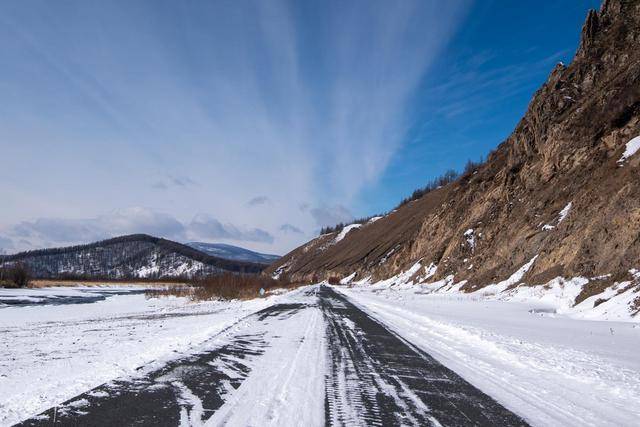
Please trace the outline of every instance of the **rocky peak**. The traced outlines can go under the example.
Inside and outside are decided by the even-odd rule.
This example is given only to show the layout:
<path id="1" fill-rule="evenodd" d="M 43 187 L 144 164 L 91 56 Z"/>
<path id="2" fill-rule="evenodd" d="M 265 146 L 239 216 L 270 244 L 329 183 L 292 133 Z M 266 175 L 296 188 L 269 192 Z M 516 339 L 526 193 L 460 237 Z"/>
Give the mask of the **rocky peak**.
<path id="1" fill-rule="evenodd" d="M 524 116 L 510 135 L 477 171 L 396 210 L 374 223 L 365 225 L 335 244 L 327 244 L 334 236 L 320 238 L 289 254 L 273 265 L 270 271 L 280 268 L 300 277 L 346 276 L 355 272 L 360 277 L 385 278 L 406 270 L 417 262 L 438 267 L 431 281 L 454 275 L 457 280 L 466 280 L 470 290 L 504 279 L 536 257 L 526 279 L 528 283 L 543 283 L 555 277 L 622 277 L 640 266 L 640 182 L 637 178 L 640 153 L 621 164 L 620 159 L 627 143 L 640 134 L 640 0 L 606 0 L 599 11 L 589 11 L 574 60 L 568 65 L 556 64 L 548 79 L 534 95 Z M 470 248 L 466 234 L 473 229 L 474 243 Z M 571 212 L 559 219 L 559 213 L 566 209 Z"/>

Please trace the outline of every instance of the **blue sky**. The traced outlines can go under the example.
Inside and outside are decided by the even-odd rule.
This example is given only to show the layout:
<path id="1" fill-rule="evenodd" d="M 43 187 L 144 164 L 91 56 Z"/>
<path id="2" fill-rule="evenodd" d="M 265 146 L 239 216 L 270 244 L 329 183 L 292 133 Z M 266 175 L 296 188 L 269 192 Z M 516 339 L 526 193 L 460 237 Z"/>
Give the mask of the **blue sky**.
<path id="1" fill-rule="evenodd" d="M 391 209 L 401 198 L 449 168 L 460 169 L 468 159 L 479 159 L 506 138 L 522 115 L 529 100 L 557 61 L 571 61 L 587 9 L 600 5 L 590 0 L 529 2 L 495 1 L 365 1 L 284 1 L 8 1 L 0 3 L 0 159 L 0 193 L 4 202 L 0 222 L 0 248 L 8 252 L 37 247 L 73 244 L 126 233 L 145 232 L 179 240 L 221 241 L 280 254 L 311 238 L 321 226 Z"/>

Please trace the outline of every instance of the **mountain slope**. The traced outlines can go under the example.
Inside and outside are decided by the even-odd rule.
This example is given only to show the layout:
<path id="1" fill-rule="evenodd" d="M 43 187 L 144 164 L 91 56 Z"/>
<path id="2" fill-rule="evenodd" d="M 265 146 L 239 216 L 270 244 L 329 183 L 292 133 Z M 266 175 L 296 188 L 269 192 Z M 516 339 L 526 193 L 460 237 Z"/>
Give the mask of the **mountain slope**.
<path id="1" fill-rule="evenodd" d="M 52 278 L 66 276 L 78 276 L 90 278 L 149 278 L 190 277 L 195 275 L 219 273 L 225 271 L 252 273 L 260 272 L 264 267 L 263 265 L 238 261 L 234 261 L 212 256 L 185 245 L 164 239 L 141 234 L 118 237 L 85 245 L 31 251 L 0 257 L 0 263 L 24 262 L 34 276 L 42 278 Z"/>
<path id="2" fill-rule="evenodd" d="M 436 280 L 453 276 L 463 290 L 472 291 L 505 279 L 527 264 L 521 279 L 528 284 L 542 284 L 556 277 L 579 277 L 596 278 L 588 281 L 578 299 L 600 292 L 615 281 L 636 279 L 630 270 L 640 267 L 640 154 L 634 154 L 640 132 L 640 9 L 640 1 L 606 0 L 598 12 L 592 11 L 588 14 L 575 58 L 569 66 L 557 64 L 546 82 L 535 94 L 524 116 L 508 139 L 498 146 L 485 163 L 447 186 L 433 191 L 374 222 L 352 230 L 340 241 L 336 242 L 336 234 L 323 235 L 288 254 L 268 268 L 267 272 L 273 274 L 284 271 L 301 278 L 344 277 L 353 273 L 360 278 L 383 279 L 407 270 L 418 261 L 426 269 L 415 273 Z"/>
<path id="3" fill-rule="evenodd" d="M 217 243 L 193 242 L 185 244 L 188 246 L 212 256 L 230 260 L 249 262 L 268 265 L 280 258 L 278 255 L 266 254 L 256 252 L 243 248 L 227 244 Z"/>

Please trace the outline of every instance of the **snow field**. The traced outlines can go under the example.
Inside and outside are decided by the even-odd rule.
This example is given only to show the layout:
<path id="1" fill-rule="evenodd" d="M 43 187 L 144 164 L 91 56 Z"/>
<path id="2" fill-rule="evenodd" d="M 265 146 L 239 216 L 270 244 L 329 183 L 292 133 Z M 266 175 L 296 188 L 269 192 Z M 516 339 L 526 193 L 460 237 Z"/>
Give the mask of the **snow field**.
<path id="1" fill-rule="evenodd" d="M 640 328 L 631 323 L 578 320 L 552 314 L 543 304 L 475 299 L 453 295 L 421 294 L 418 287 L 362 287 L 335 287 L 358 305 L 405 339 L 421 348 L 474 385 L 535 425 L 548 426 L 635 426 L 640 418 L 640 406 L 630 402 L 640 402 L 640 359 L 636 356 L 640 340 Z"/>
<path id="2" fill-rule="evenodd" d="M 0 335 L 2 339 L 0 346 L 0 425 L 16 423 L 110 380 L 134 373 L 139 366 L 154 364 L 159 365 L 184 353 L 248 315 L 288 297 L 283 295 L 249 301 L 213 302 L 190 304 L 181 298 L 146 299 L 144 295 L 132 295 L 115 295 L 97 303 L 0 308 Z M 33 297 L 49 294 L 75 294 L 80 290 L 71 288 L 38 289 Z M 17 294 L 24 290 L 11 290 Z"/>

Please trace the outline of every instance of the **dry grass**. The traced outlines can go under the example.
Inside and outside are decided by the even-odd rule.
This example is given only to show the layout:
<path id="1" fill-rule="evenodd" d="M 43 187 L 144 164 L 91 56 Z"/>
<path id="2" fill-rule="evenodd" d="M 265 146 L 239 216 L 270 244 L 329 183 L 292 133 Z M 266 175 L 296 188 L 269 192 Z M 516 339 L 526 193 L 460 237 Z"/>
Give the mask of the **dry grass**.
<path id="1" fill-rule="evenodd" d="M 189 285 L 185 279 L 177 282 L 160 280 L 138 280 L 134 279 L 124 280 L 84 280 L 50 279 L 37 279 L 31 281 L 29 287 L 32 288 L 55 287 L 65 287 L 82 286 L 86 287 L 99 286 L 103 286 L 107 285 L 112 286 L 150 286 L 157 287 L 161 286 L 172 287 L 183 287 Z"/>
<path id="2" fill-rule="evenodd" d="M 256 298 L 261 296 L 261 288 L 266 294 L 277 289 L 294 289 L 302 284 L 292 282 L 287 278 L 274 279 L 260 275 L 249 275 L 229 273 L 224 273 L 219 275 L 214 275 L 194 280 L 192 283 L 182 286 L 165 287 L 160 289 L 149 289 L 146 293 L 147 297 L 156 297 L 171 296 L 186 297 L 193 301 L 226 300 L 239 299 L 243 300 Z"/>
<path id="3" fill-rule="evenodd" d="M 328 278 L 328 283 L 332 285 L 339 285 L 341 280 L 339 277 L 335 276 L 332 276 Z"/>

